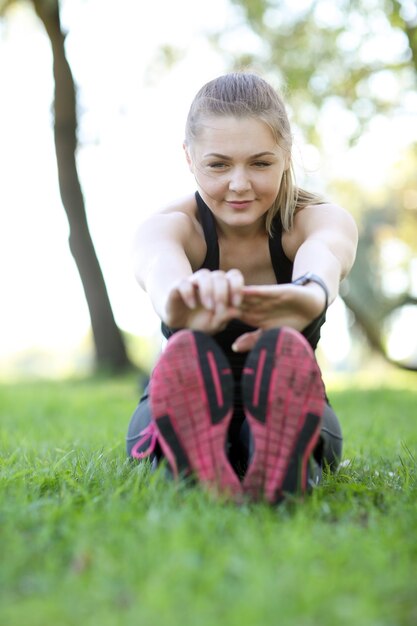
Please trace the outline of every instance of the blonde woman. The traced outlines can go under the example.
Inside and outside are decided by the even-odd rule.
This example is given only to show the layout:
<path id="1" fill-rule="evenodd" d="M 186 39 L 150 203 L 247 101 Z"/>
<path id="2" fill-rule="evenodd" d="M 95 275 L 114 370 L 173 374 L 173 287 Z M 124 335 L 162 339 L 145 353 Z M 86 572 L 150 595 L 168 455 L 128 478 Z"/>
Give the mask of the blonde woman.
<path id="1" fill-rule="evenodd" d="M 224 75 L 204 85 L 192 102 L 186 125 L 184 148 L 187 163 L 195 179 L 197 191 L 155 214 L 140 227 L 136 240 L 135 267 L 138 282 L 147 292 L 162 323 L 162 331 L 168 342 L 152 373 L 150 383 L 130 422 L 127 440 L 128 454 L 135 458 L 166 459 L 175 477 L 186 474 L 237 500 L 246 498 L 277 503 L 289 493 L 302 493 L 320 479 L 322 466 L 336 467 L 342 452 L 342 436 L 339 422 L 327 399 L 314 353 L 328 305 L 336 298 L 340 283 L 354 263 L 358 233 L 352 218 L 345 210 L 295 186 L 291 160 L 292 134 L 282 97 L 261 77 L 244 72 Z"/>

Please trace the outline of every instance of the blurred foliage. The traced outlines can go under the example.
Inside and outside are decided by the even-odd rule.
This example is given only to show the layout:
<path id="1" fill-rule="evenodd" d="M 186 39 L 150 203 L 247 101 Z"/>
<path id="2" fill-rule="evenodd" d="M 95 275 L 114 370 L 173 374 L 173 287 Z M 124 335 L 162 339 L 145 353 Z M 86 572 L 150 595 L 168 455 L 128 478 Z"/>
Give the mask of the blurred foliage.
<path id="1" fill-rule="evenodd" d="M 417 350 L 414 330 L 410 329 L 409 322 L 404 330 L 410 337 L 404 339 L 398 331 L 400 325 L 404 325 L 406 307 L 409 321 L 409 308 L 413 306 L 414 329 L 417 322 L 417 183 L 416 179 L 417 165 L 417 145 L 412 143 L 404 156 L 394 166 L 384 187 L 374 190 L 365 189 L 348 180 L 334 180 L 330 182 L 329 189 L 342 205 L 349 207 L 356 216 L 360 231 L 360 236 L 356 260 L 346 285 L 342 286 L 342 295 L 345 303 L 353 312 L 358 326 L 367 339 L 370 346 L 381 354 L 405 368 L 417 369 Z M 408 347 L 397 348 L 394 355 L 390 356 L 392 341 L 408 343 Z M 399 363 L 399 353 L 404 355 Z"/>
<path id="2" fill-rule="evenodd" d="M 159 48 L 151 62 L 148 66 L 145 78 L 146 84 L 151 85 L 157 84 L 174 66 L 185 58 L 187 52 L 186 49 L 180 48 L 169 44 L 165 44 Z"/>
<path id="3" fill-rule="evenodd" d="M 230 67 L 239 68 L 249 66 L 262 67 L 262 74 L 267 73 L 270 80 L 282 89 L 286 87 L 290 93 L 290 102 L 296 120 L 316 145 L 321 142 L 316 130 L 316 121 L 330 101 L 352 113 L 356 119 L 351 129 L 351 140 L 355 139 L 376 113 L 390 113 L 404 107 L 404 97 L 415 90 L 417 79 L 417 5 L 411 0 L 303 0 L 294 3 L 289 0 L 230 0 L 239 10 L 242 19 L 215 36 L 213 40 L 229 58 Z M 229 47 L 230 31 L 249 27 L 260 40 L 255 52 L 237 53 Z"/>

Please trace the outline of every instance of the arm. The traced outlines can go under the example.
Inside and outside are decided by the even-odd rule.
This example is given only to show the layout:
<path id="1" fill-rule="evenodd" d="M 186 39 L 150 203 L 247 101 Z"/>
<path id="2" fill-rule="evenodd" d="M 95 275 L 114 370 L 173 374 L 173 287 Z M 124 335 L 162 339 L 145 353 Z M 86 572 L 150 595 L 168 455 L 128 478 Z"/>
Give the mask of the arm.
<path id="1" fill-rule="evenodd" d="M 293 280 L 311 272 L 320 278 L 328 288 L 329 304 L 337 297 L 340 282 L 348 273 L 354 261 L 357 243 L 357 229 L 352 217 L 343 209 L 337 206 L 328 204 L 307 207 L 299 211 L 295 218 L 293 229 L 282 237 L 285 254 L 293 261 Z M 303 286 L 290 284 L 282 285 L 252 286 L 245 287 L 242 320 L 261 329 L 287 325 L 300 331 L 321 314 L 326 304 L 326 294 L 323 288 L 315 282 L 309 282 Z M 238 340 L 235 346 L 238 351 L 250 349 L 257 337 L 247 334 Z"/>
<path id="2" fill-rule="evenodd" d="M 214 333 L 236 315 L 237 311 L 233 304 L 237 298 L 240 303 L 240 293 L 243 282 L 239 272 L 213 272 L 197 269 L 202 265 L 206 250 L 200 226 L 196 219 L 180 210 L 157 214 L 142 224 L 137 233 L 134 250 L 135 275 L 139 283 L 148 294 L 157 313 L 163 322 L 174 328 L 191 328 Z"/>
<path id="3" fill-rule="evenodd" d="M 193 273 L 193 265 L 198 264 L 198 248 L 196 227 L 185 213 L 174 212 L 166 214 L 158 214 L 145 221 L 139 228 L 135 238 L 133 255 L 135 276 L 139 284 L 148 294 L 155 309 L 162 321 L 169 322 L 166 318 L 167 295 L 173 287 Z"/>
<path id="4" fill-rule="evenodd" d="M 358 237 L 356 224 L 348 212 L 336 205 L 325 204 L 307 207 L 296 214 L 292 231 L 285 236 L 283 240 L 285 252 L 293 261 L 293 280 L 309 272 L 318 275 L 325 283 L 329 292 L 329 304 L 336 298 L 341 280 L 347 276 L 353 264 L 356 252 Z M 308 288 L 317 291 L 321 288 L 310 282 Z"/>

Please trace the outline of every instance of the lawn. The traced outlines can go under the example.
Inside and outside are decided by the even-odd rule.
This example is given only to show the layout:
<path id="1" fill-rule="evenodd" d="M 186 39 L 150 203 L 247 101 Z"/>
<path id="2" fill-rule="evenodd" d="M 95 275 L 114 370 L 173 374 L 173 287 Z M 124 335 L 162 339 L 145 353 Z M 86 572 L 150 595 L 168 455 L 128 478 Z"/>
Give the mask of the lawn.
<path id="1" fill-rule="evenodd" d="M 279 507 L 246 504 L 240 507 L 216 500 L 198 488 L 166 481 L 163 470 L 151 474 L 147 465 L 136 466 L 125 460 L 124 435 L 139 392 L 135 377 L 7 384 L 0 385 L 0 626 L 98 625 L 193 626 L 409 626 L 417 624 L 417 509 L 416 468 L 417 432 L 417 376 L 390 370 L 376 381 L 355 376 L 329 386 L 329 395 L 341 419 L 345 436 L 344 465 L 336 476 L 325 476 L 322 486 L 303 502 L 289 502 Z"/>

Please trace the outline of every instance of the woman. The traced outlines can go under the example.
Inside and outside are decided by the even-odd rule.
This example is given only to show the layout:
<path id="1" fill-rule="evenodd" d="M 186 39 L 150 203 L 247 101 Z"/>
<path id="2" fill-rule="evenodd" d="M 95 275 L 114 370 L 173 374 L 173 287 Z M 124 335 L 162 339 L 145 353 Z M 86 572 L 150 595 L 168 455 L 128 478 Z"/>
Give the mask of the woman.
<path id="1" fill-rule="evenodd" d="M 314 354 L 327 307 L 337 295 L 339 286 L 354 262 L 358 234 L 352 218 L 345 210 L 295 186 L 291 158 L 291 130 L 283 102 L 271 85 L 252 73 L 232 73 L 218 78 L 203 86 L 192 103 L 186 124 L 185 155 L 197 186 L 197 192 L 152 216 L 139 228 L 135 249 L 135 272 L 140 286 L 146 290 L 162 323 L 162 332 L 169 340 L 152 373 L 150 385 L 131 420 L 127 441 L 128 454 L 134 457 L 166 458 L 174 476 L 189 474 L 238 500 L 243 496 L 278 503 L 286 493 L 304 492 L 311 481 L 318 481 L 323 464 L 335 468 L 341 455 L 342 441 L 339 421 L 328 403 Z"/>

